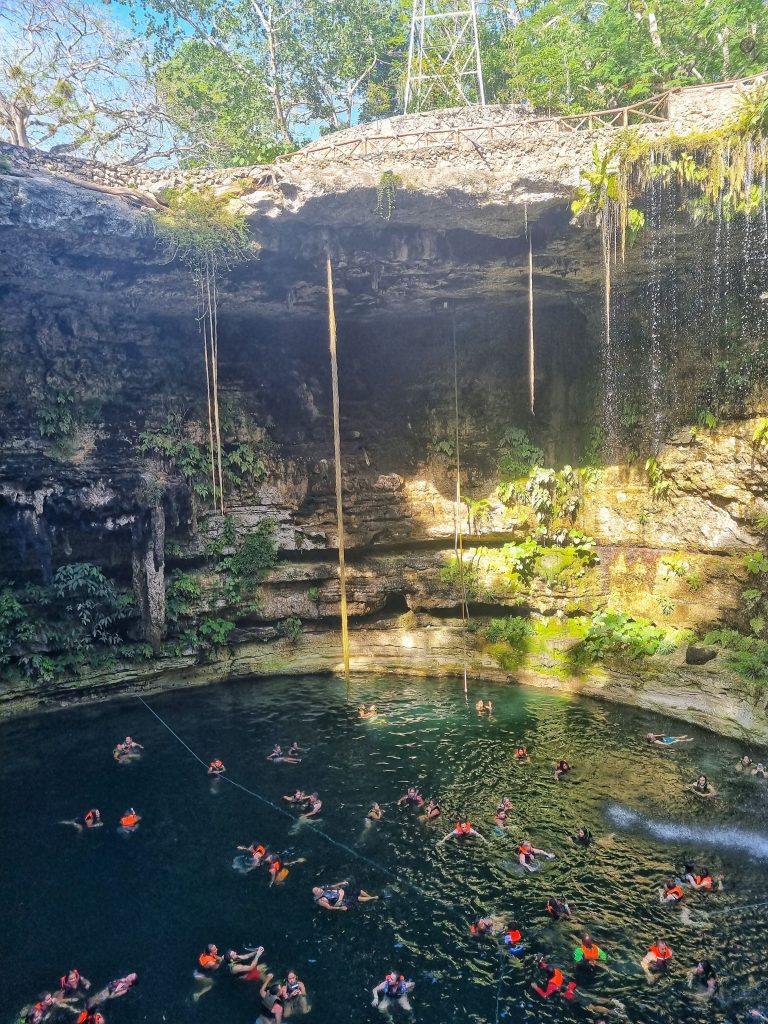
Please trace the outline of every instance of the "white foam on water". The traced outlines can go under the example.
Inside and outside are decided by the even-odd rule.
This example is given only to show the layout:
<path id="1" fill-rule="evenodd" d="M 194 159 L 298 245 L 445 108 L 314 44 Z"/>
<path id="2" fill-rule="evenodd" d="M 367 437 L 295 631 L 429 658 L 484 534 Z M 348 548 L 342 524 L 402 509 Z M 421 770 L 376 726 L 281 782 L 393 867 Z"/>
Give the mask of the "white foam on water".
<path id="1" fill-rule="evenodd" d="M 727 826 L 702 827 L 675 822 L 668 822 L 647 818 L 628 808 L 617 805 L 610 805 L 607 809 L 607 814 L 616 825 L 626 829 L 637 827 L 657 838 L 672 842 L 683 842 L 720 847 L 724 849 L 739 850 L 759 859 L 768 859 L 768 835 Z"/>

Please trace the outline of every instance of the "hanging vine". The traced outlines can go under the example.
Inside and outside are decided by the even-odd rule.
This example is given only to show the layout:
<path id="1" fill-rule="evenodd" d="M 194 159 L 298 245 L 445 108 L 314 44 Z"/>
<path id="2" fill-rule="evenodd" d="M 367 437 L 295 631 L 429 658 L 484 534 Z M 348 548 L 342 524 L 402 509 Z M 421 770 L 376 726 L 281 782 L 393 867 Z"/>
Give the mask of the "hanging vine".
<path id="1" fill-rule="evenodd" d="M 224 482 L 218 368 L 218 276 L 255 255 L 256 245 L 250 240 L 244 216 L 228 211 L 229 196 L 216 196 L 209 188 L 198 191 L 168 191 L 164 198 L 168 208 L 155 216 L 153 222 L 157 241 L 169 260 L 179 260 L 190 270 L 196 291 L 197 319 L 203 343 L 207 398 L 209 453 L 213 501 L 224 513 Z"/>
<path id="2" fill-rule="evenodd" d="M 377 188 L 377 199 L 376 212 L 383 220 L 390 221 L 395 207 L 396 188 L 403 183 L 400 175 L 388 170 L 382 173 Z"/>

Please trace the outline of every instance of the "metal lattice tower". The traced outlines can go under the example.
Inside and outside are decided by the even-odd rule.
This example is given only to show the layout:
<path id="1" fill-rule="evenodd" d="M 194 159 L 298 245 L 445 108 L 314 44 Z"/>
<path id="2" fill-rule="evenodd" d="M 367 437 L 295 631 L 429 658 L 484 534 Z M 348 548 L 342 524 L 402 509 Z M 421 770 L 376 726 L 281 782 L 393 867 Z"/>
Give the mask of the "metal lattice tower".
<path id="1" fill-rule="evenodd" d="M 420 111 L 439 106 L 485 105 L 485 99 L 478 33 L 477 0 L 413 0 L 408 67 L 404 106 L 405 112 Z"/>

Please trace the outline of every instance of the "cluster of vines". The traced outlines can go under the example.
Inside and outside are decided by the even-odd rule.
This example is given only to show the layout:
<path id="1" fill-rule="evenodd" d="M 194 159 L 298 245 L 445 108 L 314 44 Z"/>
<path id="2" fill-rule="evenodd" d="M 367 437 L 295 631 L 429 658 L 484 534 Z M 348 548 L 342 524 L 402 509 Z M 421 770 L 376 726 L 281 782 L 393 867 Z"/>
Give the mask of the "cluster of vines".
<path id="1" fill-rule="evenodd" d="M 198 323 L 203 343 L 207 398 L 209 449 L 213 500 L 224 514 L 224 476 L 223 472 L 218 362 L 218 276 L 254 254 L 254 245 L 249 239 L 245 218 L 227 211 L 228 198 L 214 195 L 210 190 L 166 194 L 168 209 L 154 218 L 156 239 L 170 261 L 179 259 L 190 271 L 196 291 Z"/>

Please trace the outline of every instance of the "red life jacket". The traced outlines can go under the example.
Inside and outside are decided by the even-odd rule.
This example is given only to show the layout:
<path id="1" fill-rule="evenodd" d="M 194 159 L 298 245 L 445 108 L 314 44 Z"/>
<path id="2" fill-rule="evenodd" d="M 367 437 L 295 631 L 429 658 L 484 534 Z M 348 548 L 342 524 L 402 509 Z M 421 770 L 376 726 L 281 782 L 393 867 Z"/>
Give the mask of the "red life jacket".
<path id="1" fill-rule="evenodd" d="M 138 816 L 134 813 L 130 813 L 121 817 L 120 821 L 120 825 L 124 828 L 129 828 L 133 827 L 137 825 L 139 820 Z"/>
<path id="2" fill-rule="evenodd" d="M 94 810 L 90 810 L 85 814 L 84 818 L 86 825 L 91 826 L 96 819 L 96 813 Z"/>
<path id="3" fill-rule="evenodd" d="M 68 974 L 60 978 L 60 988 L 65 991 L 70 990 L 76 990 L 80 985 L 81 978 L 78 969 L 72 969 Z M 74 984 L 67 984 L 67 978 L 69 974 L 73 974 L 75 979 Z"/>
<path id="4" fill-rule="evenodd" d="M 516 930 L 508 930 L 506 934 L 506 938 L 512 943 L 519 943 L 522 938 L 521 932 Z"/>
<path id="5" fill-rule="evenodd" d="M 549 984 L 559 988 L 561 987 L 564 981 L 564 975 L 558 968 L 554 968 L 554 972 L 552 976 L 549 980 Z"/>
<path id="6" fill-rule="evenodd" d="M 675 885 L 671 887 L 666 889 L 665 894 L 667 897 L 671 897 L 678 901 L 682 899 L 684 894 L 682 889 L 679 885 Z"/>
<path id="7" fill-rule="evenodd" d="M 653 953 L 656 958 L 661 960 L 665 960 L 670 958 L 672 954 L 670 948 L 666 947 L 663 953 L 656 944 L 652 946 L 648 950 Z"/>

